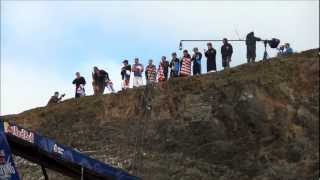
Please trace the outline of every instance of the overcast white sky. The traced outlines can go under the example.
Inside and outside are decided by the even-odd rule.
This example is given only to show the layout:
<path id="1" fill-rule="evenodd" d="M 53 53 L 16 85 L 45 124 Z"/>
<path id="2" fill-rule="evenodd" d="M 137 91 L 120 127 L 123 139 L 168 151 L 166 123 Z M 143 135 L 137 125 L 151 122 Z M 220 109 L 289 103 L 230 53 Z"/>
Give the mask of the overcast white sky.
<path id="1" fill-rule="evenodd" d="M 171 2 L 123 1 L 118 2 L 104 1 L 1 1 L 1 102 L 0 115 L 18 113 L 28 109 L 46 105 L 49 97 L 56 91 L 65 92 L 68 98 L 73 98 L 74 88 L 71 82 L 76 71 L 80 71 L 88 83 L 86 87 L 87 94 L 92 94 L 91 78 L 90 73 L 94 65 L 107 70 L 115 84 L 117 90 L 120 90 L 120 75 L 121 61 L 126 58 L 133 62 L 133 57 L 139 57 L 144 64 L 152 57 L 158 66 L 161 55 L 169 57 L 171 53 L 175 51 L 179 54 L 178 45 L 180 39 L 221 39 L 225 37 L 232 39 L 238 39 L 236 30 L 239 34 L 240 38 L 244 38 L 247 32 L 254 31 L 256 35 L 262 38 L 278 37 L 283 42 L 290 42 L 294 50 L 298 52 L 307 49 L 319 47 L 319 1 L 229 1 L 225 2 L 215 1 L 190 2 L 178 1 Z M 235 51 L 231 66 L 235 66 L 245 62 L 245 46 L 240 43 L 233 43 Z M 201 50 L 205 47 L 205 43 L 186 43 L 183 47 L 190 50 L 196 46 Z M 262 58 L 263 48 L 262 44 L 258 44 L 258 58 Z M 217 58 L 218 68 L 221 69 L 221 59 L 219 54 Z M 221 44 L 214 43 L 215 48 L 219 51 Z M 205 69 L 205 59 L 203 59 L 203 69 Z M 270 50 L 270 54 L 274 55 L 274 51 Z"/>

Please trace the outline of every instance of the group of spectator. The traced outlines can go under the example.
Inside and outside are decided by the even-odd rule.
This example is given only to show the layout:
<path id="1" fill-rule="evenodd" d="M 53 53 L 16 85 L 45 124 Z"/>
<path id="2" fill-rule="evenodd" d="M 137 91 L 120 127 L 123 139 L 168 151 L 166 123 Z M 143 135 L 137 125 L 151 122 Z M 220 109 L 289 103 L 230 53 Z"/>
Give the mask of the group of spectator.
<path id="1" fill-rule="evenodd" d="M 192 75 L 200 75 L 202 71 L 201 63 L 203 55 L 202 54 L 197 47 L 194 47 L 192 57 L 187 50 L 183 50 L 182 57 L 178 58 L 177 53 L 173 52 L 171 55 L 171 62 L 167 60 L 166 56 L 162 56 L 159 64 L 158 69 L 151 58 L 148 62 L 148 65 L 145 67 L 140 63 L 139 58 L 135 58 L 132 67 L 127 59 L 123 61 L 123 67 L 121 68 L 122 90 L 128 89 L 129 87 L 131 74 L 133 74 L 133 87 L 139 87 L 143 85 L 143 74 L 145 72 L 146 84 L 151 84 L 157 82 L 167 81 L 170 74 L 170 78 L 191 76 Z M 94 67 L 92 74 L 92 84 L 94 95 L 100 95 L 104 93 L 106 86 L 111 93 L 115 92 L 112 81 L 110 80 L 109 75 L 105 70 Z M 261 40 L 261 38 L 255 37 L 254 32 L 250 32 L 246 37 L 247 55 L 247 62 L 250 63 L 255 62 L 256 54 L 256 42 Z M 216 57 L 217 51 L 213 47 L 212 43 L 208 42 L 207 45 L 207 51 L 205 48 L 203 53 L 206 58 L 207 66 L 207 73 L 214 72 L 217 70 L 216 63 Z M 221 48 L 222 65 L 224 69 L 229 68 L 233 52 L 233 48 L 226 38 L 224 38 Z M 86 81 L 77 71 L 76 76 L 72 83 L 75 85 L 75 99 L 85 95 L 85 89 Z M 278 49 L 279 51 L 278 56 L 294 53 L 287 42 L 286 44 Z M 59 103 L 64 95 L 59 97 L 59 93 L 55 92 L 54 96 L 52 96 L 48 104 Z"/>
<path id="2" fill-rule="evenodd" d="M 289 55 L 293 53 L 293 49 L 291 48 L 289 43 L 284 43 L 286 44 L 282 45 L 278 48 L 278 52 L 277 56 L 284 56 Z"/>
<path id="3" fill-rule="evenodd" d="M 146 84 L 150 84 L 156 82 L 162 82 L 168 80 L 169 76 L 171 78 L 178 77 L 182 77 L 201 74 L 201 68 L 202 54 L 196 46 L 193 50 L 193 55 L 191 56 L 188 51 L 189 50 L 184 50 L 181 58 L 178 58 L 176 52 L 171 53 L 171 62 L 167 60 L 166 56 L 162 56 L 158 69 L 151 58 L 149 61 L 146 68 L 140 63 L 138 58 L 134 58 L 134 63 L 131 67 L 128 60 L 123 60 L 123 66 L 121 70 L 122 84 L 122 89 L 129 89 L 130 77 L 133 72 L 133 87 L 138 87 L 143 85 L 142 74 L 145 72 Z M 207 45 L 208 49 L 204 50 L 204 54 L 207 60 L 207 72 L 213 72 L 217 70 L 216 65 L 216 49 L 213 48 L 212 43 L 208 42 Z M 229 68 L 233 51 L 232 45 L 228 41 L 225 37 L 223 40 L 223 44 L 221 48 L 222 60 L 222 64 L 224 68 Z"/>

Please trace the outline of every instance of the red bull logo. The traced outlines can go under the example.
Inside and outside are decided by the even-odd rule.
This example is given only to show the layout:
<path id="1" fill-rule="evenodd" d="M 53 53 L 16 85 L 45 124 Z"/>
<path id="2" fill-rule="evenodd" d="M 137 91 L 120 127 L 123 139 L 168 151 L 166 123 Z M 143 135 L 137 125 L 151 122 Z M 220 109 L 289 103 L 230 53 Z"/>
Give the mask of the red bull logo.
<path id="1" fill-rule="evenodd" d="M 29 131 L 22 128 L 20 128 L 14 125 L 7 124 L 6 126 L 5 124 L 5 132 L 17 137 L 26 141 L 31 142 L 29 143 L 34 143 L 34 133 Z"/>

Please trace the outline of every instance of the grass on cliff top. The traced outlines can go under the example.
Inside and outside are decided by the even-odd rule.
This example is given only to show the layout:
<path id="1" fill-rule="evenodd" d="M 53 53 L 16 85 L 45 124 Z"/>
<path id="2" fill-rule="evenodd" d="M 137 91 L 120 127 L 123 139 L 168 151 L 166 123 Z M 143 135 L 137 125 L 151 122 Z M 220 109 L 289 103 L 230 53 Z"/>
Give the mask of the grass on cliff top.
<path id="1" fill-rule="evenodd" d="M 302 61 L 315 60 L 319 60 L 319 48 L 310 50 L 284 57 L 278 57 L 272 58 L 267 61 L 261 61 L 251 64 L 245 64 L 234 67 L 227 70 L 223 70 L 215 73 L 204 74 L 200 76 L 194 76 L 186 78 L 177 78 L 171 79 L 161 85 L 157 84 L 154 91 L 153 90 L 154 95 L 158 95 L 168 88 L 172 90 L 177 89 L 188 92 L 193 90 L 206 88 L 211 85 L 218 87 L 222 87 L 229 84 L 245 83 L 251 81 L 257 82 L 263 84 L 267 84 L 278 83 L 286 79 L 290 79 L 293 72 Z M 1 119 L 7 120 L 11 120 L 17 117 L 23 118 L 23 116 L 30 117 L 40 117 L 49 114 L 59 114 L 62 112 L 70 111 L 70 113 L 76 110 L 85 111 L 90 114 L 104 109 L 103 104 L 106 99 L 119 99 L 119 97 L 128 96 L 143 96 L 143 87 L 140 88 L 130 89 L 124 92 L 120 92 L 116 94 L 111 94 L 100 96 L 88 96 L 78 99 L 68 99 L 57 105 L 32 109 L 24 112 L 18 115 L 12 115 L 1 117 Z M 157 90 L 158 87 L 161 90 Z"/>

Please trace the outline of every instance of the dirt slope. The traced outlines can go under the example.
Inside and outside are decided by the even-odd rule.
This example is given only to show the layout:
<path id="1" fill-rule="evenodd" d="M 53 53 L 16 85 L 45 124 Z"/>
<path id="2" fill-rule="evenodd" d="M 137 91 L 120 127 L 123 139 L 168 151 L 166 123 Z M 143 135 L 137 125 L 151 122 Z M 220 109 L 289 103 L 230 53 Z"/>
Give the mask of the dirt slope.
<path id="1" fill-rule="evenodd" d="M 223 180 L 238 179 L 275 180 L 307 180 L 319 178 L 319 48 L 283 58 L 274 58 L 270 61 L 244 65 L 220 72 L 195 77 L 174 79 L 156 87 L 133 89 L 116 94 L 97 97 L 87 97 L 76 100 L 68 100 L 58 105 L 34 109 L 20 114 L 2 118 L 39 132 L 44 135 L 55 139 L 64 144 L 78 148 L 96 158 L 124 169 L 147 180 L 178 179 L 185 180 L 216 179 Z M 40 168 L 19 158 L 18 163 L 21 173 L 25 179 L 40 179 Z M 50 172 L 51 179 L 67 179 L 55 173 Z"/>

